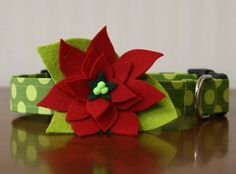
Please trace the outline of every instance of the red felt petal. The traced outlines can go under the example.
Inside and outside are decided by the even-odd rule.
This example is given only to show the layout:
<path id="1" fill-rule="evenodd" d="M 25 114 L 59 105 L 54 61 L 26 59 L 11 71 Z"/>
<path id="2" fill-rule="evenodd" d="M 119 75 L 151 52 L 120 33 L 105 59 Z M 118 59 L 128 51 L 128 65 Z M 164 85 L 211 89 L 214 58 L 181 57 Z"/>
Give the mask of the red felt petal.
<path id="1" fill-rule="evenodd" d="M 107 109 L 110 105 L 111 103 L 108 101 L 100 97 L 92 101 L 87 101 L 87 106 L 86 104 L 87 110 L 90 113 L 94 119 L 98 119 L 96 118 L 99 117 L 103 112 L 107 110 Z"/>
<path id="2" fill-rule="evenodd" d="M 89 78 L 90 71 L 93 65 L 96 61 L 98 59 L 98 55 L 95 51 L 94 48 L 91 48 L 87 54 L 81 66 L 81 72 L 84 76 L 85 77 Z"/>
<path id="3" fill-rule="evenodd" d="M 75 131 L 78 136 L 86 136 L 98 133 L 100 129 L 99 128 L 96 122 L 92 117 L 87 117 L 89 118 L 79 121 L 75 121 L 71 122 L 71 126 L 74 131 Z"/>
<path id="4" fill-rule="evenodd" d="M 112 65 L 114 73 L 114 79 L 115 79 L 121 82 L 122 83 L 124 83 L 126 80 L 128 76 L 131 71 L 131 63 L 129 62 L 121 62 L 117 61 L 119 62 L 115 63 Z"/>
<path id="5" fill-rule="evenodd" d="M 90 79 L 95 80 L 98 76 L 100 73 L 104 73 L 107 79 L 108 79 L 112 78 L 113 74 L 112 66 L 108 63 L 104 56 L 105 55 L 100 55 L 99 57 L 92 67 L 90 73 Z"/>
<path id="6" fill-rule="evenodd" d="M 151 51 L 147 50 L 135 49 L 137 50 L 132 50 L 127 52 L 123 55 L 122 55 L 120 59 L 118 59 L 118 62 L 130 62 L 132 66 L 132 71 L 129 76 L 129 77 L 134 78 L 138 77 L 147 71 L 152 65 L 152 64 L 160 57 L 164 55 L 161 53 Z"/>
<path id="7" fill-rule="evenodd" d="M 123 102 L 128 100 L 132 98 L 137 98 L 139 97 L 128 88 L 122 84 L 117 81 L 115 81 L 116 87 L 113 91 L 112 90 L 110 94 L 111 96 L 112 102 L 117 103 Z"/>
<path id="8" fill-rule="evenodd" d="M 74 121 L 84 119 L 88 117 L 89 115 L 89 114 L 86 108 L 86 104 L 85 103 L 78 100 L 74 100 L 71 104 L 67 112 L 66 120 L 69 121 Z"/>
<path id="9" fill-rule="evenodd" d="M 125 135 L 138 135 L 139 122 L 137 117 L 135 113 L 130 111 L 120 111 L 119 113 L 119 117 L 116 123 L 111 129 L 112 132 L 115 133 Z"/>
<path id="10" fill-rule="evenodd" d="M 116 107 L 120 110 L 125 110 L 129 109 L 136 104 L 142 100 L 140 97 L 134 97 L 136 98 L 132 98 L 126 101 L 118 103 L 115 103 Z"/>
<path id="11" fill-rule="evenodd" d="M 129 80 L 127 83 L 130 89 L 143 99 L 143 100 L 138 103 L 132 107 L 131 108 L 132 111 L 142 111 L 148 108 L 159 101 L 165 97 L 165 95 L 152 86 L 145 82 L 141 80 Z"/>
<path id="12" fill-rule="evenodd" d="M 64 41 L 61 39 L 60 43 L 59 56 L 59 60 L 60 68 L 63 73 L 66 77 L 69 77 L 75 75 L 80 75 L 80 68 L 83 60 L 86 54 L 79 49 L 72 46 L 68 44 Z"/>
<path id="13" fill-rule="evenodd" d="M 118 113 L 116 107 L 114 105 L 110 105 L 110 107 L 102 114 L 96 119 L 97 123 L 101 129 L 105 132 L 108 130 L 114 125 L 118 118 Z"/>
<path id="14" fill-rule="evenodd" d="M 88 84 L 88 80 L 86 79 L 82 79 L 79 77 L 77 78 L 75 78 L 71 80 L 66 80 L 66 83 L 75 96 L 80 100 L 85 101 L 87 101 L 88 95 L 89 97 L 90 90 Z"/>
<path id="15" fill-rule="evenodd" d="M 105 26 L 93 39 L 88 49 L 89 51 L 92 48 L 94 48 L 97 54 L 99 55 L 103 53 L 105 56 L 105 57 L 110 64 L 113 64 L 116 60 L 116 54 L 112 44 L 108 36 L 107 31 Z"/>
<path id="16" fill-rule="evenodd" d="M 66 112 L 68 109 L 71 103 L 73 102 L 74 98 L 70 93 L 66 91 L 64 81 L 61 81 L 54 85 L 49 92 L 37 105 L 38 106 L 40 106 L 52 109 L 58 111 L 62 112 Z"/>

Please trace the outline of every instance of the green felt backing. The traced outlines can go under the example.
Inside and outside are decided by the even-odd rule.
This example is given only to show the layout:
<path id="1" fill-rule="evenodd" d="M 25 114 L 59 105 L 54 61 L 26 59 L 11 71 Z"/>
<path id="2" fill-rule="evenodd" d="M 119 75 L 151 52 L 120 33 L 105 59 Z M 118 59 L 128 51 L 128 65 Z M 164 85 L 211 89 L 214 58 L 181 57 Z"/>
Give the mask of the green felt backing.
<path id="1" fill-rule="evenodd" d="M 70 123 L 66 121 L 66 113 L 56 112 L 55 112 L 52 118 L 51 122 L 48 127 L 46 131 L 46 133 L 51 134 L 56 133 L 60 133 L 67 134 L 74 133 L 74 132 L 71 127 Z"/>
<path id="2" fill-rule="evenodd" d="M 164 93 L 167 96 L 162 100 L 157 103 L 150 108 L 144 111 L 138 113 L 138 115 L 140 126 L 140 130 L 142 131 L 146 131 L 158 128 L 172 121 L 177 118 L 177 114 L 174 106 L 168 94 L 165 90 L 158 82 L 158 81 L 153 78 L 153 77 L 146 75 L 145 79 L 144 80 L 153 86 L 157 89 Z"/>
<path id="3" fill-rule="evenodd" d="M 59 67 L 59 44 L 58 42 L 53 44 L 38 47 L 38 49 L 37 49 L 47 69 L 52 77 L 52 79 L 56 82 L 61 80 L 65 78 L 64 77 Z M 75 38 L 66 40 L 65 39 L 66 43 L 67 43 L 82 50 L 82 51 L 86 51 L 87 47 L 89 46 L 90 40 L 86 39 Z"/>

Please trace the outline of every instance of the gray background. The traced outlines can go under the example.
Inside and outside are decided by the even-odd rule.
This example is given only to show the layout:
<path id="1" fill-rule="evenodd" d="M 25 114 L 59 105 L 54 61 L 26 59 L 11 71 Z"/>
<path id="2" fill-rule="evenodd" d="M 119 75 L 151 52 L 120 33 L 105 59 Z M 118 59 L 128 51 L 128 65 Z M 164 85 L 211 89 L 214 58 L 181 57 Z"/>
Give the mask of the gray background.
<path id="1" fill-rule="evenodd" d="M 40 0 L 0 0 L 0 86 L 8 86 L 10 75 L 26 73 L 34 73 L 39 71 L 44 68 L 36 49 L 37 46 L 59 41 L 60 38 L 82 37 L 87 38 L 91 38 L 105 25 L 107 25 L 110 37 L 118 54 L 123 54 L 125 51 L 136 48 L 144 48 L 162 52 L 166 55 L 156 62 L 150 71 L 154 72 L 165 71 L 174 71 L 183 72 L 190 67 L 196 67 L 211 68 L 217 71 L 226 73 L 231 77 L 231 88 L 236 88 L 236 80 L 234 76 L 236 70 L 234 61 L 236 49 L 236 1 L 234 0 L 125 0 Z"/>

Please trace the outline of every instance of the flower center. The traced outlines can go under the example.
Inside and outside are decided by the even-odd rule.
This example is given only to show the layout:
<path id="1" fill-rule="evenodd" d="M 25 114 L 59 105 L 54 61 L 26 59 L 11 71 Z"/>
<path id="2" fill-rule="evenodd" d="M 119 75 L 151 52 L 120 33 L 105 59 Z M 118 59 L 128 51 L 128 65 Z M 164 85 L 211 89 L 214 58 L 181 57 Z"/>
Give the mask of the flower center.
<path id="1" fill-rule="evenodd" d="M 90 80 L 88 81 L 88 85 L 90 89 L 90 93 L 88 97 L 88 100 L 94 100 L 98 98 L 99 97 L 101 97 L 109 101 L 111 101 L 111 97 L 109 93 L 115 89 L 116 85 L 114 82 L 108 81 L 107 81 L 104 73 L 100 73 L 96 79 L 94 80 Z"/>
<path id="2" fill-rule="evenodd" d="M 108 87 L 107 87 L 105 82 L 104 81 L 100 81 L 96 84 L 98 85 L 93 89 L 93 93 L 96 95 L 105 94 L 107 94 L 109 91 Z"/>

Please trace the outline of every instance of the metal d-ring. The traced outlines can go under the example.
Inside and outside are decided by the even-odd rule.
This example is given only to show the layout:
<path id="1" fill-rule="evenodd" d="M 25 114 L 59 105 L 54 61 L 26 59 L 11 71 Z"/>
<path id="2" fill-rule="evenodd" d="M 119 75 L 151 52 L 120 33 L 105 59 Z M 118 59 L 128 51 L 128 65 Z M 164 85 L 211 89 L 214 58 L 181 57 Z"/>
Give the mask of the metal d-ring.
<path id="1" fill-rule="evenodd" d="M 199 116 L 201 118 L 206 119 L 204 118 L 208 118 L 212 115 L 201 115 L 199 110 L 200 100 L 199 98 L 202 86 L 205 80 L 209 79 L 213 79 L 213 76 L 210 74 L 206 74 L 202 75 L 198 78 L 197 83 L 195 89 L 195 110 Z"/>

